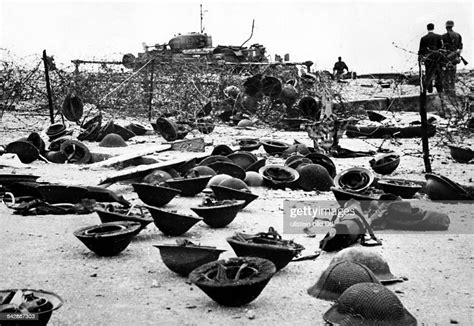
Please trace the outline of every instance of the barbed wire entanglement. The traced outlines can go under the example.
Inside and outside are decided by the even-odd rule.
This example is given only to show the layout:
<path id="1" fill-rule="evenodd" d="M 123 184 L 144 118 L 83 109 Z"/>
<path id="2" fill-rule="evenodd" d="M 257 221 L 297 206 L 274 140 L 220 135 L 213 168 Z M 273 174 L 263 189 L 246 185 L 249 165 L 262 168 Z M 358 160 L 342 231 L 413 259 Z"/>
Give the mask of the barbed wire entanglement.
<path id="1" fill-rule="evenodd" d="M 469 123 L 473 117 L 472 112 L 474 108 L 474 71 L 458 71 L 451 87 L 449 85 L 447 70 L 452 70 L 456 71 L 456 65 L 462 62 L 466 65 L 468 63 L 459 55 L 460 60 L 455 62 L 450 58 L 451 52 L 444 49 L 440 49 L 433 52 L 429 55 L 436 58 L 437 64 L 436 69 L 439 69 L 439 74 L 444 89 L 439 95 L 440 105 L 436 113 L 445 119 L 446 123 L 440 128 L 438 128 L 438 141 L 436 145 L 453 143 L 454 142 L 462 142 L 467 139 L 471 139 L 473 129 L 469 127 Z M 420 75 L 416 75 L 419 84 L 424 78 L 431 79 L 426 83 L 431 83 L 435 78 L 435 72 L 429 73 L 430 76 L 426 76 L 428 73 L 423 66 Z M 412 57 L 417 57 L 418 53 L 407 49 L 392 43 L 394 47 L 406 53 Z"/>
<path id="2" fill-rule="evenodd" d="M 361 114 L 364 100 L 355 102 L 355 95 L 347 91 L 347 86 L 343 81 L 339 83 L 333 80 L 330 72 L 322 71 L 308 73 L 304 65 L 289 65 L 274 63 L 250 65 L 244 65 L 209 62 L 202 57 L 168 62 L 161 62 L 157 60 L 148 60 L 133 68 L 127 68 L 120 62 L 109 62 L 104 60 L 84 61 L 76 60 L 67 65 L 58 65 L 49 71 L 52 91 L 54 111 L 58 114 L 65 96 L 72 92 L 80 96 L 84 103 L 110 117 L 133 117 L 154 120 L 161 115 L 174 116 L 179 120 L 196 121 L 205 104 L 214 103 L 214 109 L 218 109 L 226 87 L 234 85 L 240 88 L 248 77 L 258 74 L 278 77 L 284 85 L 294 79 L 298 97 L 311 96 L 322 101 L 325 96 L 338 104 L 334 108 L 335 113 L 343 118 Z M 42 59 L 39 55 L 18 58 L 3 49 L 0 71 L 0 119 L 6 111 L 15 110 L 24 114 L 48 117 L 48 104 Z M 438 113 L 448 121 L 448 126 L 440 130 L 441 142 L 452 141 L 453 137 L 468 137 L 467 121 L 472 115 L 472 101 L 473 79 L 472 72 L 463 74 L 458 74 L 456 96 L 441 96 L 441 108 Z M 262 122 L 274 125 L 284 116 L 288 115 L 288 107 L 276 99 L 266 96 L 249 106 L 245 107 L 245 112 L 256 117 Z M 388 111 L 392 111 L 392 104 L 399 98 L 407 94 L 407 84 L 412 88 L 419 85 L 419 77 L 411 69 L 409 73 L 391 73 L 400 76 L 392 79 L 388 88 L 384 93 L 389 102 Z M 366 89 L 365 99 L 376 97 L 381 88 L 377 86 Z M 395 46 L 411 57 L 416 56 L 411 51 Z M 238 105 L 234 105 L 235 111 L 242 110 Z"/>

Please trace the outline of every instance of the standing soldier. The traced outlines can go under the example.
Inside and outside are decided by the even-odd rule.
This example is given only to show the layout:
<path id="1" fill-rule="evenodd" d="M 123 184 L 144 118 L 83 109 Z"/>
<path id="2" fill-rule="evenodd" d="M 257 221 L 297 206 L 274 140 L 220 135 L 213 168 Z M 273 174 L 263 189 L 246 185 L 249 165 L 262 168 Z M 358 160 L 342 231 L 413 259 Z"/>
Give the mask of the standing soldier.
<path id="1" fill-rule="evenodd" d="M 445 78 L 445 83 L 448 93 L 454 94 L 455 92 L 456 67 L 461 61 L 461 53 L 463 48 L 462 39 L 461 35 L 453 30 L 454 23 L 451 19 L 446 22 L 446 28 L 447 32 L 442 36 L 444 47 L 447 52 L 446 57 L 447 60 Z"/>
<path id="2" fill-rule="evenodd" d="M 427 91 L 431 93 L 433 89 L 433 85 L 432 81 L 434 77 L 435 82 L 435 86 L 439 94 L 442 90 L 441 60 L 439 50 L 443 47 L 442 36 L 438 34 L 434 33 L 434 24 L 430 23 L 427 26 L 428 33 L 420 39 L 420 44 L 418 53 L 420 61 L 424 62 L 425 68 L 425 77 L 423 81 L 423 87 L 426 87 Z"/>

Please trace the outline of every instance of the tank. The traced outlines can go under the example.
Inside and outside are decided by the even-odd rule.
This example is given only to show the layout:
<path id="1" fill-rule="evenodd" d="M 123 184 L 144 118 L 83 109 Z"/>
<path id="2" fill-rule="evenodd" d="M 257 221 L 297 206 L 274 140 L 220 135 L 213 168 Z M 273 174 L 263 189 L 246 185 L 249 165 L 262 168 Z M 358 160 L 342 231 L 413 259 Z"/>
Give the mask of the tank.
<path id="1" fill-rule="evenodd" d="M 218 62 L 223 61 L 237 63 L 268 62 L 266 55 L 266 50 L 264 46 L 259 44 L 254 44 L 249 47 L 225 45 L 212 46 L 212 37 L 204 33 L 189 33 L 187 34 L 180 34 L 170 39 L 168 43 L 151 46 L 144 45 L 145 52 L 138 53 L 138 57 L 130 53 L 124 55 L 122 59 L 122 63 L 126 68 L 133 69 L 140 69 L 144 63 L 153 58 L 160 62 L 171 62 L 196 61 Z"/>

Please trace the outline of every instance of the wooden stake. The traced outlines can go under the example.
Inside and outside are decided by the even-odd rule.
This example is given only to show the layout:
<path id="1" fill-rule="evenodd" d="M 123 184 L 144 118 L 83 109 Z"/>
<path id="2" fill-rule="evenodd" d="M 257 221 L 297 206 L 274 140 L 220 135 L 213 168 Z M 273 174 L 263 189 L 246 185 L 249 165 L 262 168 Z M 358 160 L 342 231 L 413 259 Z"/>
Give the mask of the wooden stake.
<path id="1" fill-rule="evenodd" d="M 150 73 L 150 80 L 149 97 L 148 104 L 149 108 L 148 117 L 149 121 L 151 121 L 152 109 L 152 105 L 154 86 L 154 60 L 152 60 L 150 64 L 151 64 Z"/>
<path id="2" fill-rule="evenodd" d="M 431 82 L 431 76 L 426 76 L 425 81 L 423 81 L 423 77 L 421 65 L 421 61 L 419 61 L 420 85 L 421 90 L 420 95 L 420 113 L 421 123 L 422 139 L 423 157 L 425 168 L 425 173 L 430 173 L 432 172 L 430 160 L 429 148 L 428 131 L 427 132 L 428 126 L 427 118 L 426 101 L 427 97 L 426 88 L 426 81 Z"/>
<path id="3" fill-rule="evenodd" d="M 46 50 L 43 50 L 43 59 L 45 71 L 45 75 L 47 94 L 49 107 L 51 124 L 54 124 L 54 110 L 52 97 L 52 93 L 50 83 L 49 73 L 48 60 L 46 53 Z"/>

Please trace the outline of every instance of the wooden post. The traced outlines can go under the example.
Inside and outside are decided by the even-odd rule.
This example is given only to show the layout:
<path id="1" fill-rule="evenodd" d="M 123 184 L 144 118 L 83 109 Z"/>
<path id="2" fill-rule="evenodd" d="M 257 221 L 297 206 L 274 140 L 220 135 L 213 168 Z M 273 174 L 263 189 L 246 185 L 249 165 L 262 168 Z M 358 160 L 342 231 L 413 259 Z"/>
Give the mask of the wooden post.
<path id="1" fill-rule="evenodd" d="M 152 109 L 152 104 L 154 88 L 154 59 L 153 59 L 150 64 L 151 64 L 150 73 L 150 86 L 149 91 L 148 108 L 149 106 L 148 117 L 149 121 L 151 121 Z"/>
<path id="2" fill-rule="evenodd" d="M 54 124 L 54 110 L 52 97 L 52 93 L 50 83 L 49 73 L 48 60 L 46 53 L 46 50 L 43 50 L 43 59 L 45 71 L 45 75 L 47 94 L 49 107 L 51 124 Z"/>
<path id="3" fill-rule="evenodd" d="M 430 160 L 428 135 L 427 128 L 428 130 L 427 114 L 426 103 L 427 99 L 426 88 L 427 81 L 432 82 L 432 76 L 426 76 L 423 80 L 423 75 L 421 65 L 421 61 L 419 61 L 420 85 L 421 92 L 420 93 L 420 101 L 419 99 L 420 107 L 421 128 L 422 132 L 422 141 L 423 157 L 425 168 L 425 173 L 430 173 L 432 172 Z"/>

